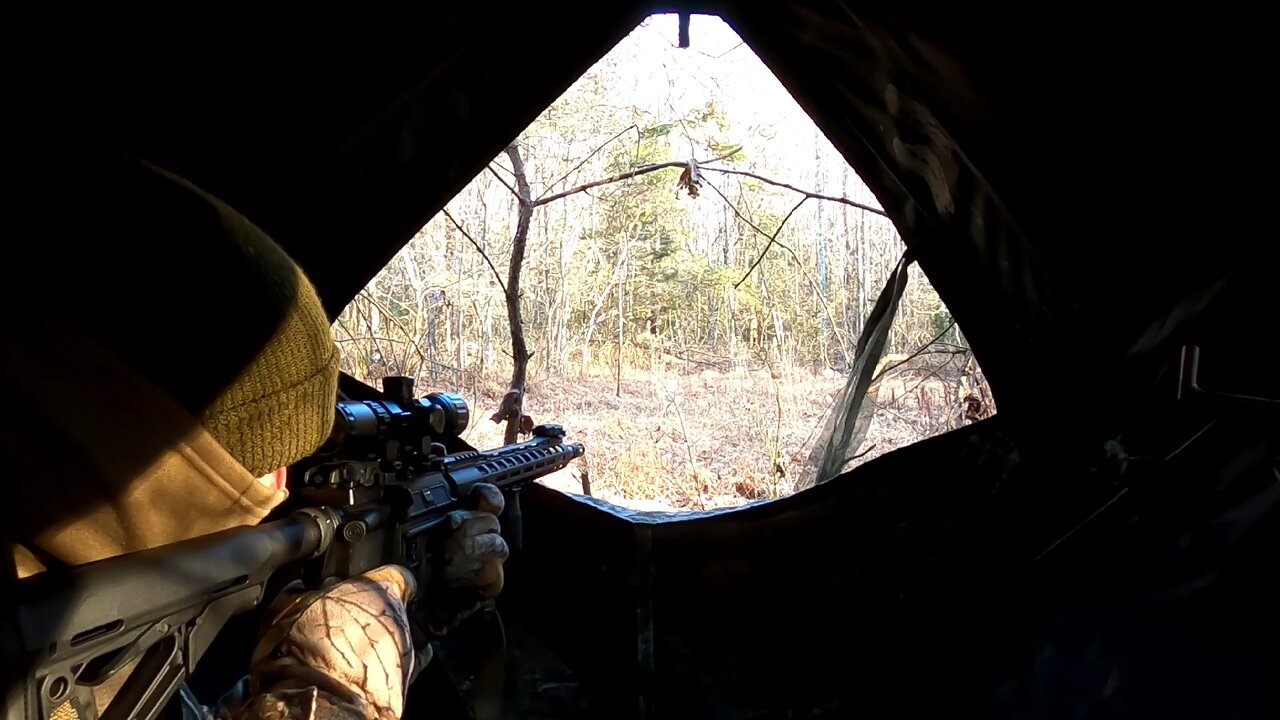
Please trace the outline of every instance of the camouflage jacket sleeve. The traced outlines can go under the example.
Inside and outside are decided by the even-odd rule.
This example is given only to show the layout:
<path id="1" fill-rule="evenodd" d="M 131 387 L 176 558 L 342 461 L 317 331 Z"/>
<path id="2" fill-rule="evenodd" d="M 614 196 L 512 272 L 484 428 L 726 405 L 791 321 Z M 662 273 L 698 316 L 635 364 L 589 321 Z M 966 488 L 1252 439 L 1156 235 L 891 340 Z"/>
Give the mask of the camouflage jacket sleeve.
<path id="1" fill-rule="evenodd" d="M 273 605 L 270 622 L 256 649 L 249 675 L 221 699 L 211 714 L 218 720 L 399 720 L 403 709 L 406 688 L 419 660 L 415 655 L 405 608 L 415 591 L 413 577 L 401 567 L 385 566 L 319 591 L 287 595 Z"/>

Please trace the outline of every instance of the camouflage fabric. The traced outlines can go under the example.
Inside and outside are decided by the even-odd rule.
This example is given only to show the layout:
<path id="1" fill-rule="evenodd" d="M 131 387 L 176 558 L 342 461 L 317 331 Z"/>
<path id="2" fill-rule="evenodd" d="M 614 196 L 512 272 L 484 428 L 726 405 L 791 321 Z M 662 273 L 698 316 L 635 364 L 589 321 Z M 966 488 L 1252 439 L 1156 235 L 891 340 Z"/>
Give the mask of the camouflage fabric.
<path id="1" fill-rule="evenodd" d="M 453 511 L 449 518 L 452 530 L 445 547 L 444 583 L 451 588 L 467 588 L 473 590 L 480 599 L 493 599 L 500 593 L 504 582 L 503 562 L 508 557 L 509 549 L 501 535 L 498 517 L 505 508 L 503 495 L 495 485 L 479 484 L 473 487 L 469 501 L 473 509 Z"/>
<path id="2" fill-rule="evenodd" d="M 406 688 L 419 663 L 415 653 L 406 609 L 417 590 L 413 576 L 402 567 L 387 565 L 321 590 L 301 593 L 286 590 L 268 615 L 270 622 L 255 651 L 249 676 L 224 697 L 211 714 L 219 720 L 321 720 L 335 718 L 346 720 L 398 720 L 403 710 Z"/>
<path id="3" fill-rule="evenodd" d="M 250 674 L 220 700 L 216 708 L 202 713 L 206 720 L 397 720 L 402 713 L 407 685 L 431 657 L 430 644 L 415 650 L 407 608 L 419 590 L 413 576 L 404 567 L 388 565 L 320 590 L 304 592 L 296 585 L 286 589 L 267 614 L 267 625 L 254 654 Z M 441 634 L 500 593 L 504 582 L 503 563 L 510 552 L 500 533 L 499 517 L 505 503 L 498 487 L 482 484 L 474 487 L 468 499 L 471 509 L 453 511 L 448 519 L 452 532 L 445 542 L 443 575 L 438 597 L 422 598 L 434 622 L 430 629 Z"/>

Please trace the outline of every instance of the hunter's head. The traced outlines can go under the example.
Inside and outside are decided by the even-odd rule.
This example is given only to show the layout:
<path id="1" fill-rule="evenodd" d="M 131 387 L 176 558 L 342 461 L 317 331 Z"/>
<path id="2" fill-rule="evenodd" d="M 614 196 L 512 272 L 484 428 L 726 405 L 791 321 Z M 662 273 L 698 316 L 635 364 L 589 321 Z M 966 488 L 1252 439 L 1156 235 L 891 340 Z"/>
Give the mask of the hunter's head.
<path id="1" fill-rule="evenodd" d="M 45 214 L 58 227 L 82 230 L 60 234 L 58 272 L 17 278 L 17 323 L 0 353 L 0 383 L 7 399 L 0 429 L 0 456 L 18 477 L 21 537 L 50 557 L 72 563 L 89 561 L 126 548 L 148 547 L 233 526 L 258 522 L 285 497 L 280 470 L 314 452 L 329 436 L 334 420 L 340 362 L 325 309 L 305 272 L 261 229 L 220 199 L 184 179 L 135 160 L 115 160 L 61 174 L 45 197 L 56 199 Z"/>

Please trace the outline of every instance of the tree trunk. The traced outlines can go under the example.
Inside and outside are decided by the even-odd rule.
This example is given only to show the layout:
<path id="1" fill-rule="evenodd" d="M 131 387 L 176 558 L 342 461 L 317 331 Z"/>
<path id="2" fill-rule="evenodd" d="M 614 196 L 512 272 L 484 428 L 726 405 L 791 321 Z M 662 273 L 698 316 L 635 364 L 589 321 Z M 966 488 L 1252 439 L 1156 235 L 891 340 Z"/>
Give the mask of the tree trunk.
<path id="1" fill-rule="evenodd" d="M 591 344 L 596 326 L 604 321 L 599 315 L 615 283 L 620 281 L 630 236 L 630 232 L 634 229 L 634 223 L 623 240 L 623 245 L 619 252 L 610 281 L 597 297 L 588 321 L 583 346 L 582 374 L 585 376 L 589 371 L 591 358 Z"/>
<path id="2" fill-rule="evenodd" d="M 820 307 L 825 307 L 830 293 L 828 257 L 828 237 L 826 223 L 825 203 L 817 203 L 815 220 L 817 252 L 817 279 L 820 290 L 816 299 Z M 826 173 L 822 165 L 821 134 L 815 127 L 814 158 L 814 165 L 817 169 L 814 180 L 816 193 L 826 193 Z M 836 329 L 829 325 L 827 316 L 819 310 L 818 317 L 821 334 L 824 339 Z M 825 353 L 825 340 L 823 362 L 829 361 Z"/>
<path id="3" fill-rule="evenodd" d="M 512 347 L 513 369 L 510 387 L 519 393 L 504 432 L 504 444 L 510 444 L 516 442 L 522 413 L 529 355 L 525 342 L 520 302 L 520 278 L 533 208 L 531 194 L 522 159 L 517 144 L 513 142 L 505 150 L 513 166 L 519 200 L 518 222 L 513 240 L 508 272 L 506 302 Z"/>
<path id="4" fill-rule="evenodd" d="M 462 387 L 465 382 L 465 372 L 466 360 L 465 309 L 463 304 L 461 291 L 464 281 L 463 265 L 464 263 L 461 251 L 457 251 L 455 258 L 458 291 L 454 298 L 453 305 L 456 315 L 455 319 L 456 325 L 456 367 L 454 373 L 454 387 Z M 473 256 L 470 261 L 474 261 Z"/>
<path id="5" fill-rule="evenodd" d="M 858 276 L 857 299 L 857 319 L 858 323 L 857 332 L 859 338 L 863 331 L 867 314 L 867 303 L 870 281 L 868 270 L 869 258 L 867 234 L 865 223 L 865 213 L 860 213 L 857 236 L 857 270 Z"/>
<path id="6" fill-rule="evenodd" d="M 623 360 L 624 312 L 625 291 L 627 279 L 627 252 L 629 243 L 624 243 L 621 262 L 622 270 L 618 287 L 618 333 L 617 338 L 618 348 L 615 396 L 621 398 L 620 390 Z"/>

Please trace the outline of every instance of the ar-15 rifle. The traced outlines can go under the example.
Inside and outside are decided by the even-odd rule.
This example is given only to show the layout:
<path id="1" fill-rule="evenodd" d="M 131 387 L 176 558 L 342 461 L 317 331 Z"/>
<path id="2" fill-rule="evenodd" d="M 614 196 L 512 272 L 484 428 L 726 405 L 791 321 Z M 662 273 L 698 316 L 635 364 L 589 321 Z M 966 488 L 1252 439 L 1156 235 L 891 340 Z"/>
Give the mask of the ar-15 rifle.
<path id="1" fill-rule="evenodd" d="M 447 514 L 463 505 L 473 485 L 489 482 L 502 490 L 506 503 L 501 519 L 504 537 L 514 553 L 521 545 L 519 491 L 525 484 L 562 468 L 585 452 L 581 444 L 563 442 L 564 430 L 558 425 L 535 426 L 530 440 L 482 452 L 464 444 L 459 437 L 470 419 L 464 398 L 439 392 L 414 400 L 412 377 L 385 378 L 382 399 L 338 401 L 334 432 L 319 452 L 290 468 L 290 515 L 257 526 L 242 527 L 59 571 L 52 570 L 18 582 L 9 607 L 17 607 L 11 631 L 0 637 L 7 669 L 17 675 L 8 683 L 4 720 L 93 720 L 97 716 L 89 693 L 134 661 L 138 662 L 102 716 L 102 720 L 154 720 L 188 676 L 229 618 L 260 605 L 269 584 L 295 578 L 314 588 L 330 578 L 345 578 L 387 563 L 403 564 L 416 572 L 420 599 L 432 593 L 440 559 L 433 537 L 447 528 Z"/>

